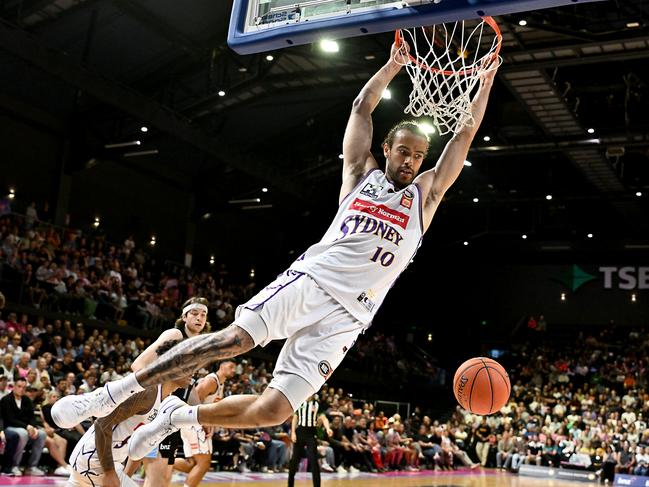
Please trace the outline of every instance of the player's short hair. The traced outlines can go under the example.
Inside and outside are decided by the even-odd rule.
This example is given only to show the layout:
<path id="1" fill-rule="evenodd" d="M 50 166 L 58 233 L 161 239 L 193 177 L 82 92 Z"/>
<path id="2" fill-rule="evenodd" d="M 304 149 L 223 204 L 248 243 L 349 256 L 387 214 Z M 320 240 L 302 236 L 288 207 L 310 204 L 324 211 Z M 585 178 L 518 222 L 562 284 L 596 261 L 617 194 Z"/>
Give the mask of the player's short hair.
<path id="1" fill-rule="evenodd" d="M 183 309 L 187 306 L 191 304 L 202 304 L 209 308 L 209 302 L 206 298 L 200 297 L 194 297 L 189 299 L 182 304 L 181 309 Z M 182 314 L 175 322 L 175 328 L 182 330 L 184 326 L 185 322 L 183 318 Z M 210 331 L 211 327 L 210 323 L 207 320 L 202 333 L 206 333 Z"/>
<path id="2" fill-rule="evenodd" d="M 431 142 L 427 134 L 423 132 L 423 131 L 415 121 L 408 120 L 404 120 L 399 122 L 391 128 L 385 137 L 383 143 L 388 145 L 388 147 L 392 147 L 396 133 L 400 130 L 406 130 L 416 135 L 425 138 L 426 142 Z"/>

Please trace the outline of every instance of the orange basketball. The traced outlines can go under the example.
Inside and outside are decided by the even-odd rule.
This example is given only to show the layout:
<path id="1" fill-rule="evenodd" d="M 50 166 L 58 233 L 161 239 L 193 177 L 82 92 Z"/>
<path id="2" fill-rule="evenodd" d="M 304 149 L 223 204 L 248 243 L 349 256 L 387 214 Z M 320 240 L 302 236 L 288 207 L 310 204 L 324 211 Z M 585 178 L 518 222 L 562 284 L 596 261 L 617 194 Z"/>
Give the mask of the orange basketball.
<path id="1" fill-rule="evenodd" d="M 508 401 L 511 389 L 510 382 L 507 372 L 499 363 L 492 359 L 484 357 L 478 357 L 467 360 L 457 370 L 454 377 L 453 388 L 456 399 L 463 408 L 472 413 L 482 415 L 489 415 L 501 409 Z"/>

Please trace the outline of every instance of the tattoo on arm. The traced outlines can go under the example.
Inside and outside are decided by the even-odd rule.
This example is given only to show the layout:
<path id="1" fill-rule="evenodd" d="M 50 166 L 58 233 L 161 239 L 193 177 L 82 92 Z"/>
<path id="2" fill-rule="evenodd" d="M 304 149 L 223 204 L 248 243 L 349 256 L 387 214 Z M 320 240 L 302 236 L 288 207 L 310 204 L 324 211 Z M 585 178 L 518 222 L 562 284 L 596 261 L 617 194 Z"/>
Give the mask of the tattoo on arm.
<path id="1" fill-rule="evenodd" d="M 192 375 L 195 371 L 216 361 L 234 357 L 250 350 L 254 347 L 254 342 L 248 333 L 238 326 L 232 325 L 218 332 L 197 336 L 184 340 L 146 367 L 137 372 L 137 380 L 144 388 L 155 384 L 177 380 Z"/>
<path id="2" fill-rule="evenodd" d="M 95 423 L 95 443 L 99 460 L 104 472 L 115 470 L 112 453 L 112 434 L 114 426 L 135 415 L 143 414 L 149 411 L 155 402 L 157 393 L 157 387 L 150 387 L 139 393 L 131 397 L 123 403 L 118 406 L 111 414 L 103 418 L 97 419 Z"/>

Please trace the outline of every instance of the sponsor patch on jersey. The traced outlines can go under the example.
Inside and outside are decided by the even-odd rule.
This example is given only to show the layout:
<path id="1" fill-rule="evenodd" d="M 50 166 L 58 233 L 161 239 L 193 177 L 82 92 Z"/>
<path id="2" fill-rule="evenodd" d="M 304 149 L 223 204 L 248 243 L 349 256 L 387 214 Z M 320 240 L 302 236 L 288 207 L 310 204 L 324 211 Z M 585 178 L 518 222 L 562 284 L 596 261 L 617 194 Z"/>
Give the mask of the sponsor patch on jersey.
<path id="1" fill-rule="evenodd" d="M 407 189 L 405 189 L 401 199 L 400 205 L 405 207 L 409 209 L 413 206 L 412 205 L 414 197 L 414 193 Z"/>
<path id="2" fill-rule="evenodd" d="M 327 378 L 331 375 L 332 371 L 332 368 L 328 361 L 322 361 L 318 364 L 318 368 L 319 372 L 323 377 Z"/>
<path id="3" fill-rule="evenodd" d="M 369 292 L 362 292 L 357 298 L 358 302 L 363 306 L 370 312 L 374 309 L 375 305 L 374 301 L 372 301 L 371 296 L 372 296 L 371 291 Z"/>
<path id="4" fill-rule="evenodd" d="M 403 213 L 392 209 L 384 205 L 378 204 L 357 198 L 351 202 L 349 209 L 372 215 L 373 216 L 379 219 L 390 222 L 401 227 L 401 228 L 406 229 L 410 217 Z"/>
<path id="5" fill-rule="evenodd" d="M 361 189 L 360 194 L 367 196 L 373 199 L 378 198 L 380 193 L 383 188 L 383 186 L 371 183 L 366 183 L 362 190 Z"/>

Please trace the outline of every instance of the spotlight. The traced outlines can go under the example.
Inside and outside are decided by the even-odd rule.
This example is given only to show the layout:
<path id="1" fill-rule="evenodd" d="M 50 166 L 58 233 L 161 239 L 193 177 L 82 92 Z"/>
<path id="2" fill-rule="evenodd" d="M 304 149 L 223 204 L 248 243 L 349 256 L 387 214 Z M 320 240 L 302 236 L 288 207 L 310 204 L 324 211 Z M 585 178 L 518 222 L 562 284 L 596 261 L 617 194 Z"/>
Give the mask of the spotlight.
<path id="1" fill-rule="evenodd" d="M 156 244 L 156 236 L 154 235 L 152 235 L 149 243 L 150 243 L 151 246 L 155 246 Z"/>
<path id="2" fill-rule="evenodd" d="M 638 191 L 634 194 L 638 197 L 641 197 L 642 196 L 642 192 L 640 191 Z"/>
<path id="3" fill-rule="evenodd" d="M 466 160 L 464 162 L 464 166 L 471 167 L 472 165 L 472 163 L 470 161 Z"/>
<path id="4" fill-rule="evenodd" d="M 268 192 L 268 188 L 264 187 L 260 190 L 264 193 L 267 193 Z"/>
<path id="5" fill-rule="evenodd" d="M 587 238 L 591 239 L 593 238 L 593 234 L 592 233 L 588 233 L 587 236 Z"/>
<path id="6" fill-rule="evenodd" d="M 637 297 L 635 293 L 631 294 L 631 300 L 632 302 L 636 302 L 637 301 Z"/>
<path id="7" fill-rule="evenodd" d="M 14 199 L 15 197 L 15 189 L 10 187 L 8 197 L 10 199 Z"/>
<path id="8" fill-rule="evenodd" d="M 342 160 L 343 158 L 344 160 L 344 156 L 343 154 L 339 154 L 338 158 Z"/>
<path id="9" fill-rule="evenodd" d="M 560 300 L 562 301 L 566 301 L 566 293 L 562 292 L 560 296 Z"/>
<path id="10" fill-rule="evenodd" d="M 527 235 L 525 234 L 524 234 L 520 237 L 524 240 L 528 239 L 527 238 Z"/>
<path id="11" fill-rule="evenodd" d="M 273 61 L 274 60 L 274 56 L 270 55 L 267 55 L 265 59 L 270 62 L 271 61 Z"/>
<path id="12" fill-rule="evenodd" d="M 468 246 L 469 244 L 469 242 L 468 241 L 464 241 L 463 244 L 464 246 Z"/>
<path id="13" fill-rule="evenodd" d="M 212 265 L 215 263 L 215 257 L 216 256 L 212 255 L 211 254 L 209 262 L 211 266 Z"/>
<path id="14" fill-rule="evenodd" d="M 145 133 L 148 132 L 148 127 L 144 126 L 143 126 L 140 128 L 141 132 Z"/>
<path id="15" fill-rule="evenodd" d="M 219 91 L 218 92 L 218 96 L 223 97 L 226 95 L 225 91 L 221 90 Z"/>
<path id="16" fill-rule="evenodd" d="M 339 52 L 339 47 L 338 43 L 334 40 L 332 40 L 324 39 L 320 41 L 320 47 L 324 52 L 331 53 L 335 53 Z"/>
<path id="17" fill-rule="evenodd" d="M 97 215 L 97 217 L 95 217 L 93 224 L 93 225 L 96 229 L 100 224 L 100 219 Z"/>
<path id="18" fill-rule="evenodd" d="M 589 134 L 593 134 L 595 133 L 595 129 L 594 128 L 591 128 L 587 129 L 587 131 Z"/>
<path id="19" fill-rule="evenodd" d="M 479 202 L 479 198 L 478 197 L 474 197 L 472 201 L 475 203 L 478 203 Z"/>
<path id="20" fill-rule="evenodd" d="M 553 196 L 551 194 L 547 194 L 545 198 L 547 199 L 545 200 L 549 200 L 548 201 L 553 199 Z"/>
<path id="21" fill-rule="evenodd" d="M 423 133 L 427 135 L 434 134 L 435 132 L 435 127 L 431 124 L 427 122 L 421 122 L 417 124 L 420 129 Z"/>
<path id="22" fill-rule="evenodd" d="M 527 25 L 527 21 L 524 19 L 522 19 L 518 22 L 519 26 L 523 26 L 523 27 Z"/>
<path id="23" fill-rule="evenodd" d="M 392 96 L 391 91 L 387 88 L 383 91 L 382 96 L 382 98 L 389 100 Z"/>
<path id="24" fill-rule="evenodd" d="M 491 141 L 491 137 L 487 135 L 488 136 L 484 136 L 483 139 L 485 142 L 489 142 Z"/>

